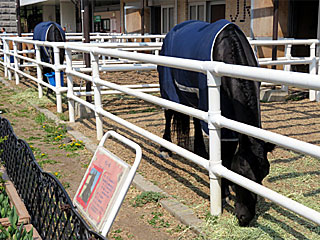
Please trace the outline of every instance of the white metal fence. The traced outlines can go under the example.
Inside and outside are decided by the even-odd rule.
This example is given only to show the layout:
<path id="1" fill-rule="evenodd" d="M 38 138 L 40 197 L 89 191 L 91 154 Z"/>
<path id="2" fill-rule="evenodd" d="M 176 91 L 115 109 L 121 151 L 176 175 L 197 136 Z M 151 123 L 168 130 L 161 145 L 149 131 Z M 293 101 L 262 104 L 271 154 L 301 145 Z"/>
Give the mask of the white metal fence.
<path id="1" fill-rule="evenodd" d="M 320 225 L 320 213 L 239 175 L 222 166 L 221 161 L 221 150 L 220 128 L 226 128 L 299 152 L 315 157 L 320 159 L 320 147 L 278 134 L 244 124 L 221 116 L 220 111 L 220 86 L 221 76 L 225 76 L 248 79 L 250 80 L 311 89 L 319 91 L 320 87 L 319 75 L 300 73 L 226 64 L 220 62 L 200 61 L 153 55 L 113 49 L 105 49 L 97 46 L 69 43 L 28 42 L 35 44 L 35 49 L 38 50 L 40 46 L 52 46 L 56 57 L 58 60 L 58 49 L 63 47 L 66 51 L 66 66 L 45 64 L 40 61 L 39 51 L 36 52 L 36 60 L 31 60 L 18 55 L 17 42 L 28 40 L 7 39 L 4 46 L 5 50 L 4 61 L 5 74 L 10 78 L 13 71 L 18 84 L 20 74 L 38 83 L 40 97 L 42 93 L 42 85 L 49 87 L 57 93 L 57 104 L 59 94 L 63 91 L 67 90 L 69 117 L 70 122 L 75 122 L 75 101 L 95 111 L 96 120 L 97 138 L 101 139 L 103 131 L 102 117 L 106 117 L 178 154 L 208 170 L 210 181 L 210 191 L 211 213 L 218 216 L 221 212 L 221 196 L 220 181 L 222 177 L 227 179 L 300 215 Z M 101 63 L 99 56 L 104 56 L 117 59 L 125 59 L 136 62 L 160 65 L 199 72 L 206 74 L 208 81 L 209 111 L 205 112 L 156 97 L 146 93 L 105 81 L 100 79 Z M 174 110 L 208 122 L 209 128 L 209 161 L 137 126 L 108 112 L 103 109 L 101 97 L 103 87 L 136 97 L 165 108 Z M 75 76 L 92 82 L 94 89 L 94 103 L 87 102 L 79 97 L 73 86 L 73 80 Z M 89 53 L 91 57 L 91 75 L 83 74 L 74 64 L 72 57 L 73 52 Z M 54 88 L 42 80 L 41 65 L 53 68 L 56 73 L 56 80 L 57 86 Z M 18 59 L 32 61 L 37 67 L 37 78 L 27 74 L 19 69 Z M 60 70 L 64 70 L 67 75 L 67 89 L 59 85 Z M 9 52 L 7 42 L 14 41 L 14 52 Z M 14 57 L 14 67 L 10 62 L 10 54 Z M 313 46 L 319 42 L 312 41 Z M 310 59 L 302 59 L 307 63 Z M 281 64 L 291 64 L 289 61 Z M 315 55 L 313 61 L 317 62 Z"/>

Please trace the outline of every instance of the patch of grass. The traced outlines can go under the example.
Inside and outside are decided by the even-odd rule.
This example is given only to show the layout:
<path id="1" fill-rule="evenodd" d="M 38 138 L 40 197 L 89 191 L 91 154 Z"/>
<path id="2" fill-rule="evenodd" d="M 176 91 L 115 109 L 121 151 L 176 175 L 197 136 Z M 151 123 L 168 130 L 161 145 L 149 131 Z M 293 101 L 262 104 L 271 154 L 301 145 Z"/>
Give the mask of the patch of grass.
<path id="1" fill-rule="evenodd" d="M 71 188 L 70 187 L 70 183 L 68 182 L 63 182 L 62 184 L 65 189 Z"/>
<path id="2" fill-rule="evenodd" d="M 51 164 L 52 165 L 58 163 L 57 161 L 49 159 L 45 159 L 47 160 L 42 160 L 37 163 L 39 164 L 42 169 L 44 165 L 47 164 Z"/>
<path id="3" fill-rule="evenodd" d="M 133 207 L 141 207 L 149 203 L 157 203 L 162 199 L 166 198 L 168 197 L 163 194 L 158 192 L 148 191 L 140 194 L 133 199 L 131 203 Z"/>
<path id="4" fill-rule="evenodd" d="M 118 240 L 122 240 L 123 238 L 118 234 L 122 233 L 122 229 L 117 229 L 113 231 L 112 234 L 112 239 Z"/>
<path id="5" fill-rule="evenodd" d="M 42 139 L 41 137 L 31 136 L 27 138 L 27 141 L 39 140 Z"/>
<path id="6" fill-rule="evenodd" d="M 64 121 L 68 121 L 69 120 L 69 116 L 65 113 L 58 113 L 58 116 L 60 120 Z"/>
<path id="7" fill-rule="evenodd" d="M 83 164 L 80 166 L 83 168 L 88 168 L 89 164 L 87 163 Z"/>
<path id="8" fill-rule="evenodd" d="M 72 152 L 82 149 L 84 149 L 84 145 L 82 141 L 76 140 L 78 141 L 74 140 L 71 143 L 67 144 L 62 144 L 58 146 L 60 147 L 58 148 L 63 149 L 67 151 Z"/>
<path id="9" fill-rule="evenodd" d="M 73 153 L 68 153 L 67 152 L 66 157 L 71 158 L 78 156 L 80 156 L 80 154 L 75 152 L 71 152 Z"/>
<path id="10" fill-rule="evenodd" d="M 43 126 L 42 124 L 42 129 L 46 132 L 45 141 L 48 142 L 52 143 L 53 142 L 58 142 L 65 138 L 66 136 L 66 131 L 67 133 L 66 126 L 64 125 L 59 125 L 57 126 L 53 124 L 44 124 Z"/>
<path id="11" fill-rule="evenodd" d="M 46 116 L 42 113 L 38 113 L 40 114 L 37 114 L 35 118 L 35 122 L 39 124 L 39 125 L 43 125 L 46 121 L 47 120 Z"/>
<path id="12" fill-rule="evenodd" d="M 58 179 L 60 179 L 62 176 L 60 172 L 57 171 L 52 174 Z"/>
<path id="13" fill-rule="evenodd" d="M 26 99 L 27 99 L 29 103 L 39 105 L 37 106 L 43 107 L 47 105 L 48 104 L 52 104 L 52 102 L 45 96 L 44 95 L 41 99 L 40 97 L 39 99 L 38 92 L 31 88 L 28 88 L 21 92 L 16 92 L 10 96 L 11 100 L 16 104 L 21 104 L 21 103 L 26 101 Z"/>
<path id="14" fill-rule="evenodd" d="M 166 228 L 170 227 L 170 223 L 169 222 L 164 220 L 162 217 L 163 217 L 163 213 L 157 212 L 152 212 L 153 217 L 149 220 L 148 221 L 149 224 L 154 228 Z"/>
<path id="15" fill-rule="evenodd" d="M 14 115 L 16 117 L 29 117 L 29 114 L 26 113 L 14 112 L 11 114 Z"/>

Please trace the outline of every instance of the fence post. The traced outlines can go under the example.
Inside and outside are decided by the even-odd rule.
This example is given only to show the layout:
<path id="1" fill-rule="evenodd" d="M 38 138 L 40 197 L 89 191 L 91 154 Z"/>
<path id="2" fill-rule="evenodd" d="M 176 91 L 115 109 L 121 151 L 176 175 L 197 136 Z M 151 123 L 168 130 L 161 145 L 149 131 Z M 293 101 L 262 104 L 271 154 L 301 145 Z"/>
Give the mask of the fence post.
<path id="1" fill-rule="evenodd" d="M 208 113 L 208 117 L 209 139 L 209 164 L 210 172 L 209 170 L 210 186 L 210 211 L 212 215 L 216 216 L 221 215 L 222 210 L 221 189 L 221 178 L 213 173 L 211 169 L 215 168 L 215 166 L 222 164 L 221 157 L 221 129 L 213 124 L 212 125 L 212 121 L 215 117 L 220 116 L 221 112 L 220 107 L 220 93 L 221 77 L 215 75 L 211 72 L 207 71 L 208 97 L 208 106 L 209 104 Z"/>
<path id="2" fill-rule="evenodd" d="M 61 76 L 60 69 L 58 69 L 58 66 L 60 66 L 60 50 L 58 47 L 54 46 L 53 48 L 54 54 L 54 63 L 55 69 L 54 67 L 55 74 L 56 92 L 55 90 L 56 94 L 57 110 L 58 113 L 62 113 L 62 98 L 60 90 L 61 86 L 61 81 L 60 83 Z"/>
<path id="3" fill-rule="evenodd" d="M 159 50 L 155 50 L 155 55 L 159 55 Z M 156 38 L 156 43 L 159 43 L 160 42 L 160 38 Z"/>
<path id="4" fill-rule="evenodd" d="M 291 54 L 292 44 L 286 44 L 285 47 L 285 56 L 286 60 L 290 60 L 291 58 Z M 284 65 L 284 71 L 290 71 L 291 69 L 291 64 L 288 64 Z M 288 86 L 286 85 L 282 85 L 281 88 L 282 91 L 288 92 Z"/>
<path id="5" fill-rule="evenodd" d="M 18 72 L 19 68 L 19 64 L 18 62 L 19 58 L 17 57 L 18 53 L 18 51 L 17 42 L 13 41 L 14 54 L 14 58 L 15 72 L 15 77 L 16 85 L 18 85 L 20 80 Z"/>
<path id="6" fill-rule="evenodd" d="M 97 140 L 101 140 L 103 136 L 103 122 L 102 115 L 96 112 L 98 111 L 95 111 L 102 108 L 101 95 L 101 87 L 99 83 L 98 85 L 95 81 L 100 79 L 99 76 L 99 56 L 94 54 L 91 51 L 91 55 L 92 63 L 91 61 L 92 73 L 92 79 L 94 91 L 94 95 L 95 113 L 96 122 L 97 136 Z"/>
<path id="7" fill-rule="evenodd" d="M 11 79 L 11 72 L 9 68 L 7 67 L 10 66 L 10 58 L 9 51 L 10 53 L 9 41 L 5 39 L 4 42 L 4 47 L 5 51 L 4 52 L 5 56 L 4 54 L 5 64 L 5 77 L 7 77 L 10 81 Z"/>
<path id="8" fill-rule="evenodd" d="M 316 74 L 316 67 L 317 63 L 316 56 L 316 44 L 314 43 L 313 42 L 310 46 L 310 55 L 311 63 L 309 65 L 309 73 L 312 74 Z M 309 100 L 312 101 L 319 101 L 319 91 L 311 90 L 309 90 Z"/>
<path id="9" fill-rule="evenodd" d="M 38 92 L 39 98 L 42 98 L 43 96 L 43 88 L 41 82 L 43 82 L 43 75 L 41 65 L 38 63 L 41 62 L 41 58 L 40 49 L 39 45 L 35 44 L 34 46 L 35 46 L 36 59 L 37 69 L 38 88 Z"/>
<path id="10" fill-rule="evenodd" d="M 67 72 L 72 70 L 72 51 L 68 49 L 66 51 L 66 64 L 67 82 L 68 91 L 67 92 L 68 102 L 69 118 L 69 122 L 75 122 L 75 101 L 70 98 L 73 96 L 74 96 L 73 85 L 73 80 L 72 75 Z"/>

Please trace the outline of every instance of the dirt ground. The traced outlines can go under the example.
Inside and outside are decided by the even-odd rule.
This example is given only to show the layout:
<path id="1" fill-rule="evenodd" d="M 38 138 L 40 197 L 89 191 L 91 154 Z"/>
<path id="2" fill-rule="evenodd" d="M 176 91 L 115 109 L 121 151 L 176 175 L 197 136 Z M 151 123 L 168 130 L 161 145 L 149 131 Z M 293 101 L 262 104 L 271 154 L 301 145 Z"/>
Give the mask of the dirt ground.
<path id="1" fill-rule="evenodd" d="M 147 179 L 181 202 L 194 210 L 199 218 L 205 219 L 209 210 L 209 181 L 207 172 L 194 164 L 174 154 L 170 159 L 163 159 L 159 157 L 159 146 L 147 139 L 104 117 L 104 131 L 114 130 L 138 143 L 143 148 L 143 158 L 138 172 Z M 320 160 L 278 147 L 268 156 L 271 166 L 270 175 L 263 181 L 264 185 L 293 199 L 301 202 L 320 212 Z M 290 97 L 286 102 L 261 103 L 263 128 L 270 131 L 318 145 L 320 141 L 320 104 L 306 99 L 307 91 L 291 89 Z M 133 207 L 129 200 L 140 194 L 138 190 L 131 188 L 129 193 L 109 236 L 113 239 L 191 239 L 198 238 L 194 233 L 178 222 L 156 204 L 147 205 L 142 208 Z M 303 219 L 275 205 L 267 200 L 263 200 L 257 205 L 258 214 L 251 227 L 262 231 L 260 239 L 317 239 L 320 229 Z M 116 116 L 120 117 L 161 137 L 164 129 L 164 121 L 163 112 L 161 108 L 130 96 L 118 95 L 108 95 L 103 97 L 103 108 Z M 57 171 L 61 172 L 61 180 L 64 185 L 68 186 L 67 190 L 72 197 L 92 156 L 85 150 L 81 150 L 78 155 L 70 158 L 66 157 L 68 153 L 57 149 L 39 139 L 31 142 L 51 157 L 49 159 L 57 159 L 57 164 L 45 164 L 43 169 L 53 172 Z M 22 101 L 18 104 L 12 100 L 12 92 L 2 85 L 0 90 L 3 101 L 1 105 L 2 115 L 10 120 L 14 125 L 14 129 L 19 137 L 27 139 L 32 135 L 41 134 L 41 130 L 33 119 L 36 113 Z M 157 72 L 130 72 L 128 73 L 110 73 L 102 74 L 102 78 L 120 84 L 138 84 L 157 83 Z M 94 118 L 84 119 L 77 118 L 72 127 L 81 132 L 97 143 Z M 119 143 L 112 141 L 104 146 L 129 163 L 133 164 L 134 154 L 131 150 Z M 222 218 L 233 218 L 233 202 L 226 207 Z M 157 224 L 153 225 L 149 221 L 156 216 L 155 212 L 161 212 L 163 216 Z M 18 87 L 23 89 L 36 88 L 34 84 L 24 81 Z M 51 97 L 51 101 L 44 106 L 55 113 L 55 99 Z M 20 116 L 22 108 L 33 115 L 29 117 Z M 67 118 L 69 112 L 65 111 L 61 118 Z M 165 227 L 162 223 L 168 221 L 171 227 Z M 64 110 L 68 109 L 64 98 Z M 232 237 L 223 239 L 246 239 Z"/>

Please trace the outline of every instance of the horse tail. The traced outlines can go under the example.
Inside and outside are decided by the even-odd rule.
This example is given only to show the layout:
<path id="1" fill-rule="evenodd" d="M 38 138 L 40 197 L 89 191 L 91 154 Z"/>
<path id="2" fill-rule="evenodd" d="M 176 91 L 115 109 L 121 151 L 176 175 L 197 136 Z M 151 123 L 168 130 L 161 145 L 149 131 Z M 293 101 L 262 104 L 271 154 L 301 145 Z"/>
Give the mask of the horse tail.
<path id="1" fill-rule="evenodd" d="M 190 118 L 189 116 L 178 112 L 174 112 L 173 119 L 173 132 L 176 136 L 178 144 L 178 145 L 183 147 L 186 148 L 189 146 L 189 142 L 190 138 L 189 139 L 190 131 Z"/>

